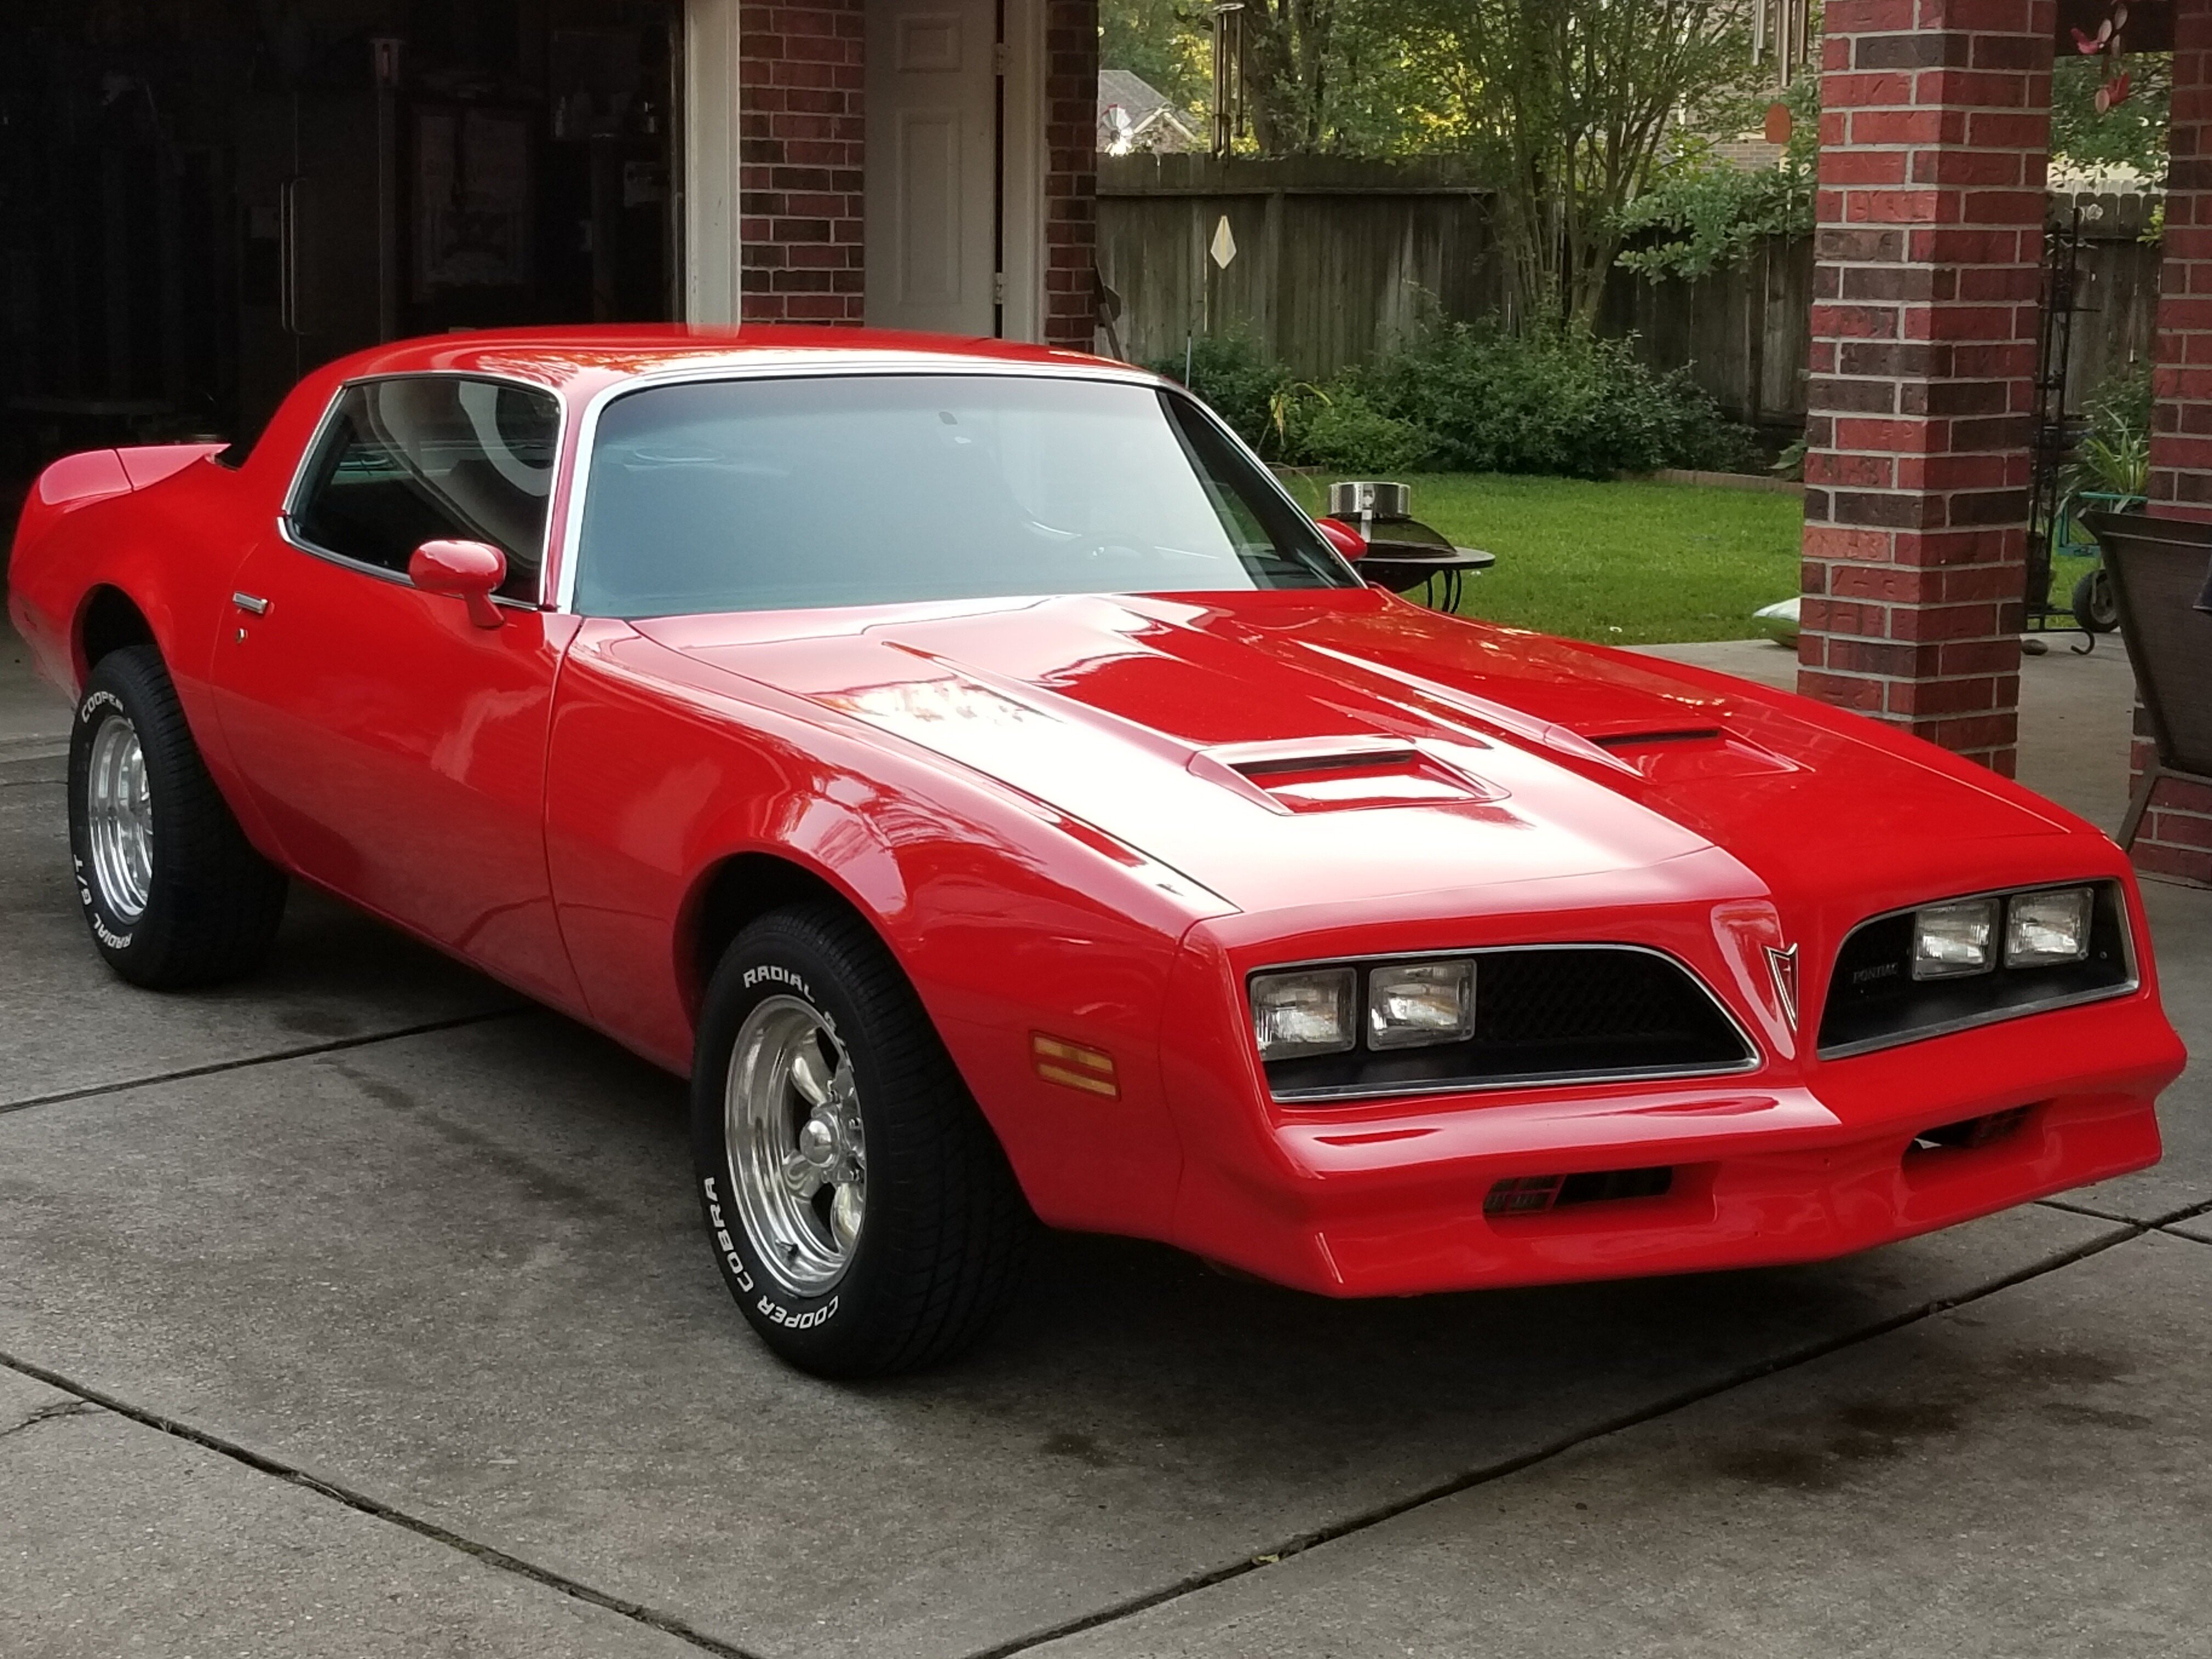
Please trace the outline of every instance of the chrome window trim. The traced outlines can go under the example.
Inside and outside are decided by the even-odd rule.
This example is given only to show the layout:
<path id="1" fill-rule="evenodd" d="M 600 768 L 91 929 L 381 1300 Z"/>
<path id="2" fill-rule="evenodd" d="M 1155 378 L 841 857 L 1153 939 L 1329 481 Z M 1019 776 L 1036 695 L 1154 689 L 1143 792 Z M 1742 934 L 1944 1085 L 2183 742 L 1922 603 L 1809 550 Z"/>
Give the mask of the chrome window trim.
<path id="1" fill-rule="evenodd" d="M 1177 397 L 1214 427 L 1254 467 L 1282 503 L 1310 524 L 1311 516 L 1241 436 L 1188 390 L 1148 371 L 1121 364 L 1074 362 L 1057 364 L 951 356 L 870 356 L 857 351 L 851 357 L 827 362 L 795 362 L 781 357 L 755 364 L 726 362 L 708 366 L 694 365 L 629 376 L 600 389 L 591 397 L 579 418 L 575 447 L 569 458 L 569 488 L 558 541 L 559 565 L 552 611 L 572 615 L 586 501 L 598 427 L 605 409 L 623 397 L 662 387 L 726 381 L 902 376 L 980 377 L 1081 380 L 1139 386 Z M 1366 586 L 1352 565 L 1317 532 L 1316 542 L 1349 579 L 1347 588 Z"/>
<path id="2" fill-rule="evenodd" d="M 276 527 L 280 538 L 293 549 L 329 564 L 417 592 L 407 574 L 343 555 L 309 541 L 299 533 L 288 512 L 278 516 Z M 488 596 L 495 606 L 522 612 L 537 612 L 542 610 L 542 604 L 495 593 Z"/>
<path id="3" fill-rule="evenodd" d="M 2069 1007 L 2080 1006 L 2134 994 L 2141 989 L 2141 975 L 2125 884 L 2119 877 L 2102 874 L 1936 897 L 1890 909 L 1861 920 L 1848 930 L 1830 959 L 1828 988 L 1814 1033 L 1813 1058 L 1819 1061 L 1839 1060 Z M 1819 1026 L 1826 1023 L 1828 998 L 1833 994 L 1835 968 L 1853 939 L 1867 928 L 1933 907 L 1990 898 L 2001 899 L 2087 886 L 2114 888 L 2127 977 L 2124 984 L 2018 1004 L 1890 1036 L 1829 1047 L 1819 1045 Z"/>
<path id="4" fill-rule="evenodd" d="M 1743 1023 L 1694 967 L 1668 951 L 1633 943 L 1580 940 L 1328 956 L 1255 967 L 1244 974 L 1244 1005 L 1249 1008 L 1250 980 L 1258 975 L 1298 971 L 1304 969 L 1560 951 L 1620 952 L 1653 957 L 1679 969 L 1722 1016 L 1743 1047 L 1747 1057 L 1740 1061 L 1693 1067 L 1646 1067 L 1516 1075 L 1503 1078 L 1398 1084 L 1358 1085 L 1279 1093 L 1268 1083 L 1268 1098 L 1281 1104 L 1304 1106 L 1389 1097 L 1411 1097 L 1624 1082 L 1686 1080 L 1740 1075 L 1763 1069 L 1767 1059 Z M 1259 1060 L 1262 1080 L 1267 1082 L 1265 1060 Z M 1244 1022 L 1248 1042 L 1252 1039 L 1249 1016 Z M 1250 1049 L 1257 1060 L 1256 1041 Z"/>
<path id="5" fill-rule="evenodd" d="M 515 375 L 457 369 L 428 369 L 373 374 L 349 378 L 337 386 L 303 448 L 281 501 L 276 521 L 277 534 L 289 546 L 348 570 L 361 572 L 413 587 L 405 574 L 337 552 L 308 540 L 297 528 L 297 511 L 307 484 L 308 472 L 329 434 L 345 396 L 358 387 L 394 381 L 432 379 L 466 380 L 512 387 L 551 398 L 556 416 L 552 479 L 547 500 L 547 521 L 542 532 L 538 564 L 538 598 L 532 601 L 492 594 L 495 605 L 520 611 L 545 610 L 545 561 L 553 546 L 552 507 L 559 489 L 570 422 L 567 400 L 556 388 Z"/>

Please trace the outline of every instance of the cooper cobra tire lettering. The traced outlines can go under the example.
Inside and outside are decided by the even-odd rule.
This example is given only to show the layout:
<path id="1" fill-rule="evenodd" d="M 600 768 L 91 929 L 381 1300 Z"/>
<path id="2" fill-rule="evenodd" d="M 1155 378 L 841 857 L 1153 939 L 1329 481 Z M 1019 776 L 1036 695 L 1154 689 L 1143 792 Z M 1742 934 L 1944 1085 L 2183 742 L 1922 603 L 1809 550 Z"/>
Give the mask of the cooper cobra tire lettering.
<path id="1" fill-rule="evenodd" d="M 763 1295 L 756 1304 L 761 1313 L 774 1322 L 794 1331 L 808 1330 L 826 1323 L 837 1311 L 840 1299 L 835 1296 L 823 1307 L 794 1315 L 783 1306 Z"/>
<path id="2" fill-rule="evenodd" d="M 710 1176 L 702 1180 L 710 1228 L 726 1268 L 738 1290 L 749 1294 L 754 1290 L 754 1282 L 739 1254 L 724 1220 L 714 1178 Z"/>
<path id="3" fill-rule="evenodd" d="M 866 921 L 845 905 L 823 899 L 769 912 L 747 923 L 727 945 L 701 997 L 691 1079 L 691 1152 L 705 1234 L 720 1276 L 752 1331 L 782 1360 L 820 1377 L 851 1379 L 914 1370 L 951 1354 L 979 1335 L 1014 1286 L 1035 1222 L 996 1142 L 898 963 Z M 835 1092 L 857 1114 L 869 1189 L 829 1272 L 807 1250 L 804 1218 L 785 1213 L 754 1150 L 763 1134 L 780 1155 L 799 1133 L 801 1103 L 819 1113 L 823 1102 L 787 1079 L 790 1097 L 763 1096 L 758 1079 L 763 1049 L 743 1048 L 764 1028 L 801 1018 L 824 1042 L 833 1041 L 850 1076 Z"/>

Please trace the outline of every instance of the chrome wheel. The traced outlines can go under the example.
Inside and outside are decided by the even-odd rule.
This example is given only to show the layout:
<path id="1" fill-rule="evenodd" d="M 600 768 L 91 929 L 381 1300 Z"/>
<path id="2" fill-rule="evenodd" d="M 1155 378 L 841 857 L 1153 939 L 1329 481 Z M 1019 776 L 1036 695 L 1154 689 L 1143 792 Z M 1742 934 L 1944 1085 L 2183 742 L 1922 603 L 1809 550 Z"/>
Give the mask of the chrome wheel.
<path id="1" fill-rule="evenodd" d="M 104 902 L 120 921 L 131 922 L 142 916 L 148 904 L 152 870 L 152 817 L 144 755 L 136 727 L 121 713 L 108 713 L 94 734 L 88 770 L 86 811 L 93 874 Z"/>
<path id="2" fill-rule="evenodd" d="M 778 994 L 766 999 L 747 1016 L 736 1038 L 726 1085 L 724 1111 L 730 1182 L 744 1227 L 767 1273 L 788 1292 L 810 1297 L 825 1294 L 844 1277 L 859 1240 L 866 1204 L 864 1130 L 849 1057 L 828 1024 L 814 1008 L 795 997 Z"/>

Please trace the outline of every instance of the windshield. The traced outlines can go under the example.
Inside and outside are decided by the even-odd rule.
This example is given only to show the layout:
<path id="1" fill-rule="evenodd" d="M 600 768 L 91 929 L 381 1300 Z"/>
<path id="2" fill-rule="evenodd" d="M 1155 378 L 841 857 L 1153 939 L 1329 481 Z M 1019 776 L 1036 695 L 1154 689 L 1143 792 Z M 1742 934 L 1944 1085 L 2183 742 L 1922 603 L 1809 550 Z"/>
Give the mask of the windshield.
<path id="1" fill-rule="evenodd" d="M 1147 386 L 1067 378 L 896 374 L 721 380 L 638 390 L 611 403 L 600 416 L 590 465 L 574 602 L 580 613 L 618 617 L 1090 592 L 1173 592 L 1358 586 L 1358 580 L 1258 468 L 1194 404 Z"/>

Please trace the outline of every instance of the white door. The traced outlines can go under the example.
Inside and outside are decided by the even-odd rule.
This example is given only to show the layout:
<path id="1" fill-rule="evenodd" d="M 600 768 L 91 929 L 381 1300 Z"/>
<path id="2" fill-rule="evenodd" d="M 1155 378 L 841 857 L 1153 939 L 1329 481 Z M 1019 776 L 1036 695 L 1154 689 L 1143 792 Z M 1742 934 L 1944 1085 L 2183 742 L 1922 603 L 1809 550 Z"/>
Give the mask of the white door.
<path id="1" fill-rule="evenodd" d="M 997 332 L 998 100 L 996 0 L 869 0 L 866 9 L 866 311 L 869 325 L 978 336 Z"/>

